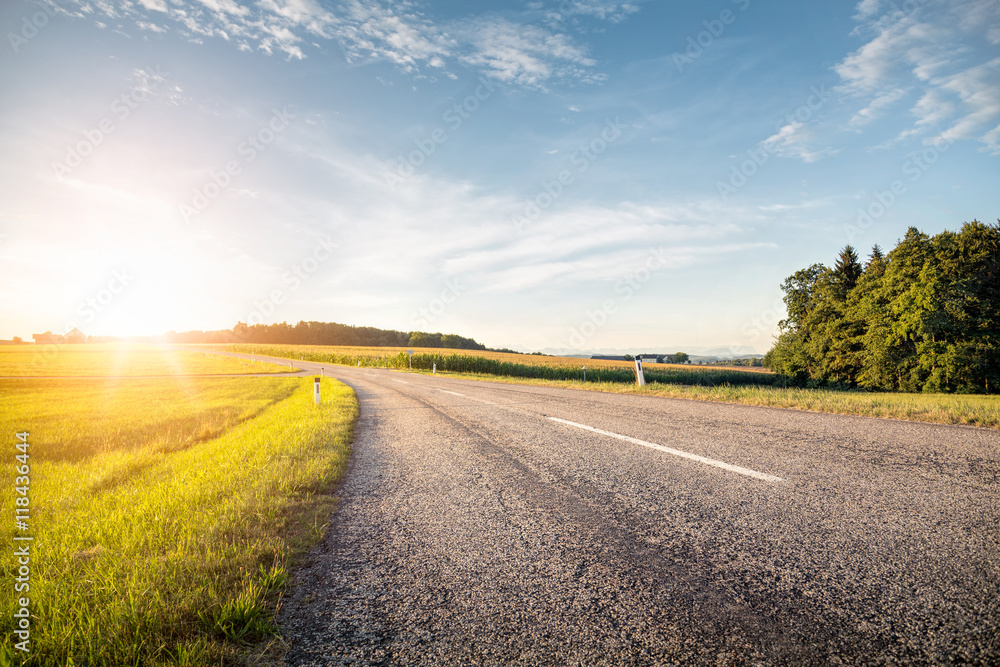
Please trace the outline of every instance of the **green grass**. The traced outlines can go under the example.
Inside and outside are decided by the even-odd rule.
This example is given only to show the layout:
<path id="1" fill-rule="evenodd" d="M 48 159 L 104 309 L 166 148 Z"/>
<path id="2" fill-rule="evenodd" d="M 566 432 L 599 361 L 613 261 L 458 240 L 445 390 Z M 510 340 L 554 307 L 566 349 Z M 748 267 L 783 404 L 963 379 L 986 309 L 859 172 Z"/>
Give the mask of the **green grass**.
<path id="1" fill-rule="evenodd" d="M 653 383 L 641 388 L 635 385 L 610 382 L 561 381 L 500 377 L 482 374 L 458 373 L 438 373 L 449 377 L 515 384 L 558 387 L 592 391 L 657 396 L 842 414 L 946 424 L 1000 428 L 1000 396 L 984 395 L 875 393 L 856 391 L 839 391 L 824 389 L 786 388 L 766 386 L 693 386 Z"/>
<path id="2" fill-rule="evenodd" d="M 291 562 L 320 538 L 336 500 L 331 491 L 346 465 L 358 402 L 349 388 L 331 379 L 322 380 L 323 406 L 313 405 L 312 378 L 167 378 L 155 380 L 0 380 L 0 399 L 5 407 L 0 426 L 10 457 L 0 470 L 0 496 L 6 509 L 14 506 L 15 432 L 29 431 L 31 556 L 31 651 L 27 665 L 239 664 L 274 633 L 273 613 Z M 2 647 L 12 647 L 14 599 L 5 594 L 0 611 Z M 9 546 L 0 559 L 4 582 L 12 582 L 16 567 Z M 0 526 L 0 540 L 13 545 L 14 527 L 9 517 Z"/>
<path id="3" fill-rule="evenodd" d="M 187 375 L 205 375 L 288 372 L 288 367 L 267 363 L 247 361 L 226 357 L 195 349 L 181 349 L 173 346 L 123 343 L 108 344 L 18 345 L 0 345 L 0 377 L 91 377 Z"/>

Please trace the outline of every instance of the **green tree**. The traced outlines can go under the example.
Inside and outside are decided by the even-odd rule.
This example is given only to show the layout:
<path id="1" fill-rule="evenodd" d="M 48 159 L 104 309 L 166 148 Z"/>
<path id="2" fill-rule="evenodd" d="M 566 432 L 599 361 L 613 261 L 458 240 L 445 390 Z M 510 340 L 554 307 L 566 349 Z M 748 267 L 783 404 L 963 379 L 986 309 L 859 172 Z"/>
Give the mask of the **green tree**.
<path id="1" fill-rule="evenodd" d="M 945 231 L 931 238 L 913 227 L 887 256 L 876 244 L 863 267 L 851 246 L 843 248 L 832 270 L 816 264 L 793 274 L 782 285 L 790 317 L 780 323 L 780 335 L 763 363 L 794 381 L 821 384 L 855 384 L 872 389 L 902 391 L 997 392 L 1000 385 L 1000 225 L 985 225 L 975 220 L 965 224 L 959 232 Z"/>

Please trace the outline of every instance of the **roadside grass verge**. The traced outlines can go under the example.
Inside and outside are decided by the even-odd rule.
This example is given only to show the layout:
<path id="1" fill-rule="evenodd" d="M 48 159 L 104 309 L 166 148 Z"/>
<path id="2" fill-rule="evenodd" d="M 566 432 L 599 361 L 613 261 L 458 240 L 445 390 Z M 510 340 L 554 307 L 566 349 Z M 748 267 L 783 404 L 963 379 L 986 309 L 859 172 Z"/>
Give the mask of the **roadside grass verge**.
<path id="1" fill-rule="evenodd" d="M 27 660 L 16 651 L 15 665 L 175 665 L 240 664 L 274 637 L 273 615 L 291 563 L 321 538 L 336 500 L 331 491 L 346 466 L 358 404 L 352 390 L 331 378 L 322 380 L 323 406 L 313 405 L 312 378 L 247 378 L 203 379 L 167 378 L 160 380 L 93 381 L 64 389 L 68 381 L 0 381 L 0 400 L 15 407 L 3 413 L 0 426 L 13 460 L 15 432 L 30 432 L 30 532 L 16 534 L 33 536 L 30 579 L 31 643 Z M 171 427 L 174 433 L 199 433 L 207 414 L 228 404 L 231 420 L 216 422 L 209 430 L 222 433 L 177 447 L 166 446 L 153 422 Z M 0 636 L 6 649 L 14 645 L 13 595 L 2 597 Z M 91 403 L 82 400 L 39 417 L 31 413 L 51 398 L 75 392 L 89 394 Z M 14 462 L 0 471 L 2 506 L 14 506 Z M 158 415 L 151 408 L 159 397 L 178 392 L 191 391 L 193 396 Z M 120 418 L 117 440 L 111 447 L 95 447 L 111 419 Z M 13 582 L 17 567 L 10 548 L 0 558 L 4 581 Z M 11 520 L 0 525 L 0 540 L 13 545 L 14 527 Z M 117 383 L 115 391 L 102 394 L 92 383 Z M 78 455 L 67 453 L 76 441 L 86 443 Z"/>
<path id="2" fill-rule="evenodd" d="M 90 377 L 235 374 L 288 372 L 289 368 L 270 363 L 252 362 L 214 354 L 203 350 L 185 349 L 164 345 L 129 343 L 103 343 L 105 344 L 13 345 L 0 345 L 0 377 L 86 376 Z"/>
<path id="3" fill-rule="evenodd" d="M 641 388 L 633 384 L 510 378 L 481 374 L 457 373 L 437 373 L 447 377 L 504 383 L 568 388 L 581 390 L 665 397 L 813 411 L 819 412 L 946 424 L 1000 428 L 1000 396 L 986 395 L 873 393 L 868 392 L 762 386 L 693 386 L 653 383 Z M 412 371 L 428 374 L 424 371 Z"/>

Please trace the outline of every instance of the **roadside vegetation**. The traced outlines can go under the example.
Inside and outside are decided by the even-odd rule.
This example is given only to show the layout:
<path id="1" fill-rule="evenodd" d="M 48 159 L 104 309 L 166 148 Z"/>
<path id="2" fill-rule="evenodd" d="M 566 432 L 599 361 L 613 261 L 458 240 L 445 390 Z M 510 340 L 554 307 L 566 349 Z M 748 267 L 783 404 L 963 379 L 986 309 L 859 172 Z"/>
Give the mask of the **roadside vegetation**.
<path id="1" fill-rule="evenodd" d="M 27 532 L 17 530 L 11 517 L 0 525 L 0 540 L 11 546 L 15 534 L 33 536 L 30 580 L 31 642 L 27 658 L 13 647 L 15 599 L 3 595 L 0 611 L 1 650 L 18 665 L 176 665 L 245 664 L 277 642 L 273 619 L 291 564 L 320 539 L 336 501 L 333 490 L 346 465 L 358 406 L 352 390 L 330 378 L 322 380 L 323 405 L 314 405 L 311 378 L 205 378 L 171 377 L 152 379 L 0 379 L 0 430 L 9 444 L 10 462 L 0 468 L 0 496 L 7 511 L 15 505 L 15 433 L 28 431 L 30 513 Z M 13 582 L 17 566 L 9 547 L 0 558 L 4 581 Z"/>
<path id="2" fill-rule="evenodd" d="M 644 363 L 645 387 L 636 387 L 633 363 L 623 361 L 565 358 L 485 351 L 447 350 L 441 351 L 415 349 L 411 360 L 401 348 L 326 347 L 320 346 L 229 346 L 232 351 L 352 366 L 390 368 L 427 374 L 436 362 L 438 374 L 459 378 L 689 399 L 948 424 L 959 424 L 1000 428 L 1000 396 L 878 392 L 840 388 L 814 388 L 789 386 L 786 377 L 757 368 L 714 367 Z M 583 380 L 583 366 L 587 367 L 587 380 Z"/>
<path id="3" fill-rule="evenodd" d="M 230 345 L 224 349 L 234 352 L 353 366 L 424 370 L 436 369 L 441 372 L 474 373 L 494 376 L 559 380 L 583 379 L 585 367 L 588 382 L 631 383 L 635 381 L 634 363 L 630 361 L 585 359 L 487 351 L 420 349 L 415 347 L 413 355 L 408 355 L 404 348 L 265 345 Z M 644 377 L 650 382 L 688 384 L 712 386 L 723 385 L 771 385 L 782 380 L 777 375 L 758 369 L 720 368 L 679 364 L 644 363 Z"/>
<path id="4" fill-rule="evenodd" d="M 781 336 L 765 358 L 765 365 L 800 385 L 857 387 L 882 391 L 1000 394 L 1000 223 L 991 226 L 975 221 L 964 224 L 959 232 L 946 231 L 931 237 L 911 227 L 896 247 L 885 256 L 877 245 L 863 266 L 853 246 L 845 246 L 832 269 L 816 263 L 795 273 L 782 284 L 789 317 L 780 323 Z"/>

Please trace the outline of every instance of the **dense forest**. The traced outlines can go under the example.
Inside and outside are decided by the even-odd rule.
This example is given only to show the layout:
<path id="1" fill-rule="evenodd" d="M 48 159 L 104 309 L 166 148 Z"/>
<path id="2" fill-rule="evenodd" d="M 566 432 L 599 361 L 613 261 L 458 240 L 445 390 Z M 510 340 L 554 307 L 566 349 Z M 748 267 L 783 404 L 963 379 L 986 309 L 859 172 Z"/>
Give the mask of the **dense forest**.
<path id="1" fill-rule="evenodd" d="M 997 393 L 1000 389 L 1000 222 L 994 226 L 975 221 L 964 224 L 959 232 L 946 231 L 931 237 L 911 227 L 894 249 L 885 255 L 876 244 L 864 265 L 851 245 L 843 249 L 832 269 L 816 263 L 791 275 L 782 285 L 788 317 L 780 323 L 780 336 L 765 358 L 765 365 L 795 382 L 812 386 L 847 386 L 889 391 L 917 392 Z"/>
<path id="2" fill-rule="evenodd" d="M 248 325 L 242 322 L 237 324 L 232 331 L 233 338 L 240 342 L 252 343 L 330 345 L 378 347 L 413 347 L 467 349 L 486 350 L 485 346 L 472 339 L 450 334 L 415 332 L 404 332 L 367 327 L 361 327 L 329 322 L 309 322 L 301 321 L 294 325 L 285 323 Z"/>

